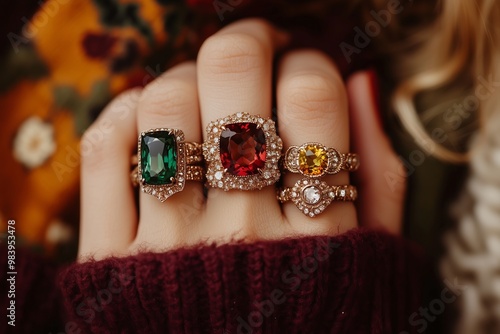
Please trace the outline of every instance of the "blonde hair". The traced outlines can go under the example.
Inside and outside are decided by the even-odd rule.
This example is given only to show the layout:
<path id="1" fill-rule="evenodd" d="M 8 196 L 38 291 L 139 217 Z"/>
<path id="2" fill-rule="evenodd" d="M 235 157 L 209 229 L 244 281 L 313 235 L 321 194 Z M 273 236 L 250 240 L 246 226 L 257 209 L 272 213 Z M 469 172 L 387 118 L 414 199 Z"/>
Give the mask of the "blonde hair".
<path id="1" fill-rule="evenodd" d="M 393 96 L 394 109 L 406 129 L 429 154 L 446 161 L 460 163 L 469 161 L 469 153 L 454 151 L 435 141 L 428 132 L 419 116 L 429 110 L 418 111 L 415 102 L 418 94 L 440 89 L 442 101 L 454 101 L 458 98 L 469 95 L 474 96 L 476 88 L 495 73 L 496 60 L 500 54 L 499 25 L 494 21 L 500 19 L 500 2 L 493 0 L 449 0 L 441 2 L 441 13 L 434 22 L 425 31 L 414 35 L 410 42 L 419 48 L 411 48 L 408 53 L 404 53 L 393 72 L 400 73 L 396 78 L 399 82 Z M 478 98 L 480 103 L 475 115 L 479 121 L 478 128 L 482 130 L 496 107 L 499 93 L 487 99 Z"/>
<path id="2" fill-rule="evenodd" d="M 403 125 L 412 136 L 429 154 L 446 161 L 456 163 L 470 162 L 470 173 L 462 199 L 457 203 L 455 213 L 458 223 L 445 237 L 447 251 L 442 264 L 443 275 L 449 279 L 455 279 L 467 287 L 460 296 L 461 317 L 455 331 L 461 333 L 500 332 L 500 110 L 500 22 L 500 0 L 443 0 L 438 7 L 438 15 L 426 29 L 407 38 L 400 52 L 395 53 L 397 60 L 392 70 L 397 83 L 393 96 L 393 106 Z M 463 151 L 454 150 L 435 140 L 426 125 L 426 121 L 436 115 L 447 113 L 446 106 L 465 100 L 477 102 L 474 114 L 473 130 L 465 123 L 454 132 L 455 138 L 459 139 L 466 135 L 469 142 Z M 419 105 L 420 96 L 433 93 L 433 98 Z M 441 125 L 443 129 L 449 130 L 445 120 Z"/>

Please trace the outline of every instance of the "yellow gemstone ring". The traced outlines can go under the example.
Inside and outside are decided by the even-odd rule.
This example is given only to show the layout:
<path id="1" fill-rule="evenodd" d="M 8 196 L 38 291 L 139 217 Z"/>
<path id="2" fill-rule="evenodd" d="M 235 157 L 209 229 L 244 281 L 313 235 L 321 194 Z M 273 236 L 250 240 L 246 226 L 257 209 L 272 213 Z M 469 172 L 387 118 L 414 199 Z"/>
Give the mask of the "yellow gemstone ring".
<path id="1" fill-rule="evenodd" d="M 316 177 L 320 177 L 326 174 L 335 174 L 343 170 L 351 172 L 357 170 L 359 166 L 359 159 L 357 155 L 353 153 L 340 154 L 337 150 L 330 148 L 318 143 L 306 143 L 300 146 L 292 146 L 285 152 L 283 163 L 285 169 L 293 173 L 300 173 L 305 176 L 314 178 Z"/>

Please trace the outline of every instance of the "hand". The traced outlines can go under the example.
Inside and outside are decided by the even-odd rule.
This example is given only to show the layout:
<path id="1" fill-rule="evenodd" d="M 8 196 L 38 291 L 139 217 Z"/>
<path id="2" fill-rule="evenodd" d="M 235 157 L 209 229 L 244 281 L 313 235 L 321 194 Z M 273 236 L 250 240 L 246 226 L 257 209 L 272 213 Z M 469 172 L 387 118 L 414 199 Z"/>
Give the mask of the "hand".
<path id="1" fill-rule="evenodd" d="M 350 152 L 350 134 L 353 140 L 352 152 L 360 153 L 361 167 L 358 172 L 359 212 L 352 202 L 334 202 L 321 214 L 314 218 L 305 217 L 292 203 L 278 204 L 275 187 L 270 186 L 258 191 L 227 191 L 209 189 L 208 198 L 204 198 L 201 183 L 188 182 L 184 190 L 162 203 L 152 196 L 141 192 L 137 210 L 134 199 L 134 190 L 130 181 L 130 158 L 137 146 L 137 133 L 160 127 L 177 128 L 184 131 L 187 141 L 202 142 L 205 127 L 210 121 L 238 112 L 247 112 L 265 117 L 271 117 L 272 97 L 272 62 L 275 51 L 287 44 L 288 36 L 262 20 L 250 19 L 231 24 L 205 41 L 196 62 L 186 62 L 169 70 L 142 90 L 136 89 L 125 92 L 111 102 L 81 140 L 94 142 L 97 134 L 102 138 L 83 159 L 81 174 L 82 196 L 79 256 L 81 261 L 90 255 L 98 259 L 113 255 L 125 256 L 141 250 L 163 251 L 201 242 L 225 242 L 242 239 L 247 241 L 316 235 L 335 235 L 363 225 L 396 233 L 400 231 L 405 184 L 402 177 L 395 184 L 386 182 L 387 172 L 398 176 L 402 167 L 376 119 L 376 107 L 368 73 L 357 74 L 345 85 L 336 67 L 327 56 L 315 50 L 297 50 L 284 55 L 278 64 L 276 92 L 279 133 L 286 147 L 313 141 L 335 148 L 342 153 Z M 330 185 L 350 184 L 349 174 L 345 171 L 323 178 Z M 285 186 L 292 186 L 299 176 L 289 173 L 284 176 Z"/>

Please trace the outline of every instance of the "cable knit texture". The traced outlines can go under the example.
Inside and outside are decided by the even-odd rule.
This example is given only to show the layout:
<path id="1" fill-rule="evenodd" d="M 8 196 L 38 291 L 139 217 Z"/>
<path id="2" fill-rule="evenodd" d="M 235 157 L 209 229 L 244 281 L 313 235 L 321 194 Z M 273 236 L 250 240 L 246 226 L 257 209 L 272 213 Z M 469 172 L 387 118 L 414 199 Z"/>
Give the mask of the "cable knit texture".
<path id="1" fill-rule="evenodd" d="M 459 222 L 456 227 L 447 233 L 445 240 L 447 248 L 447 253 L 442 264 L 443 275 L 449 279 L 458 278 L 463 285 L 467 287 L 460 296 L 461 317 L 454 333 L 462 334 L 475 333 L 500 333 L 500 180 L 500 134 L 498 130 L 500 126 L 500 113 L 491 116 L 485 131 L 478 135 L 472 143 L 471 156 L 471 171 L 464 194 L 455 207 L 455 214 L 458 218 Z M 500 101 L 497 96 L 497 106 Z"/>
<path id="2" fill-rule="evenodd" d="M 2 269 L 0 273 L 0 290 L 1 294 L 0 303 L 0 308 L 5 313 L 2 320 L 3 324 L 0 327 L 0 333 L 59 333 L 60 323 L 63 320 L 61 316 L 63 311 L 60 293 L 56 286 L 57 266 L 43 259 L 38 255 L 32 253 L 21 248 L 16 249 L 16 263 L 15 267 L 17 274 L 14 279 L 15 285 L 11 286 L 7 279 L 14 277 L 7 274 L 7 250 L 4 243 L 1 248 L 0 265 Z M 11 300 L 15 300 L 15 327 L 6 324 L 12 319 L 6 318 L 5 315 L 11 313 L 6 311 Z M 15 299 L 7 298 L 7 291 L 14 288 L 15 292 Z"/>
<path id="3" fill-rule="evenodd" d="M 74 332 L 91 333 L 337 333 L 396 333 L 409 327 L 408 317 L 419 308 L 423 266 L 422 257 L 418 249 L 402 240 L 388 235 L 361 230 L 357 230 L 335 237 L 315 237 L 251 243 L 240 243 L 219 246 L 207 245 L 181 249 L 164 253 L 145 253 L 125 258 L 115 258 L 72 265 L 61 273 L 60 282 L 70 320 L 66 323 Z"/>

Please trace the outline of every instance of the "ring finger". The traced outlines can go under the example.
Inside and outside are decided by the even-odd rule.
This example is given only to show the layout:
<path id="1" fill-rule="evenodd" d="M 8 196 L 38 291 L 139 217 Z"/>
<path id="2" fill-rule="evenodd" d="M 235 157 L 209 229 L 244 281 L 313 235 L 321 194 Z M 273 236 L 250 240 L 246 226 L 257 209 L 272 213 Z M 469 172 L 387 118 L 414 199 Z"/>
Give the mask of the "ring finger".
<path id="1" fill-rule="evenodd" d="M 279 132 L 284 144 L 284 151 L 292 145 L 297 146 L 312 142 L 319 143 L 326 147 L 332 147 L 341 153 L 349 153 L 349 125 L 347 97 L 341 75 L 329 59 L 320 52 L 308 50 L 302 50 L 289 53 L 282 60 L 279 69 L 277 95 Z M 320 214 L 313 218 L 306 216 L 292 202 L 288 202 L 283 205 L 284 213 L 290 226 L 294 232 L 305 234 L 335 234 L 342 233 L 357 226 L 356 212 L 354 206 L 351 202 L 333 202 Z M 321 177 L 329 185 L 347 185 L 349 181 L 349 175 L 345 170 L 337 174 Z M 299 174 L 288 173 L 284 178 L 284 186 L 290 187 L 303 177 Z"/>

